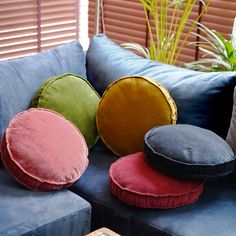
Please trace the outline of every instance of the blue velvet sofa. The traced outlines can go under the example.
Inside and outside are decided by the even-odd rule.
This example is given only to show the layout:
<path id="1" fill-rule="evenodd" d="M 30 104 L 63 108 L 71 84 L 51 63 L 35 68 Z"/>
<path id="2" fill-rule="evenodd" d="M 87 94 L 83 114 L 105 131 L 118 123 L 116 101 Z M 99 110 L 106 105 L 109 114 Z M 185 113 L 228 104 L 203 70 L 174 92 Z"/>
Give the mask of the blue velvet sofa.
<path id="1" fill-rule="evenodd" d="M 125 204 L 113 196 L 110 191 L 109 182 L 109 171 L 110 165 L 119 158 L 114 154 L 100 141 L 95 146 L 90 152 L 89 159 L 90 163 L 82 178 L 69 189 L 89 201 L 92 206 L 92 219 L 91 224 L 93 229 L 103 226 L 106 226 L 123 235 L 142 236 L 155 236 L 159 235 L 164 236 L 170 235 L 181 236 L 231 236 L 236 235 L 236 184 L 234 180 L 235 177 L 220 178 L 212 180 L 206 180 L 205 185 L 205 189 L 198 201 L 194 204 L 174 209 L 163 210 L 159 209 L 143 209 Z M 86 58 L 87 74 L 88 79 L 99 93 L 102 94 L 105 88 L 115 80 L 122 76 L 136 75 L 147 76 L 156 80 L 166 87 L 175 101 L 178 109 L 178 123 L 186 123 L 213 130 L 213 131 L 225 139 L 230 122 L 232 112 L 233 100 L 233 93 L 236 82 L 236 73 L 206 73 L 190 71 L 182 68 L 162 64 L 142 58 L 126 50 L 121 48 L 103 35 L 98 35 L 93 38 L 88 49 Z"/>
<path id="2" fill-rule="evenodd" d="M 165 210 L 155 209 L 143 209 L 127 205 L 117 199 L 111 194 L 109 186 L 109 167 L 118 157 L 114 154 L 99 140 L 89 153 L 89 165 L 82 177 L 67 190 L 52 192 L 33 192 L 24 188 L 13 180 L 2 166 L 0 170 L 0 235 L 84 235 L 90 231 L 105 226 L 123 235 L 138 236 L 174 235 L 183 236 L 234 236 L 236 231 L 236 185 L 233 177 L 223 178 L 212 180 L 206 180 L 205 189 L 199 200 L 194 204 L 174 209 Z M 230 121 L 233 103 L 233 91 L 236 84 L 236 73 L 205 73 L 189 71 L 178 67 L 170 66 L 144 59 L 118 46 L 103 35 L 93 37 L 86 56 L 86 61 L 81 47 L 78 42 L 73 42 L 34 56 L 14 60 L 0 62 L 0 133 L 1 137 L 10 119 L 17 113 L 30 107 L 30 103 L 33 96 L 40 84 L 49 77 L 64 73 L 71 73 L 78 74 L 88 79 L 97 91 L 101 94 L 110 83 L 122 76 L 131 75 L 144 75 L 156 79 L 166 87 L 177 104 L 179 117 L 178 122 L 192 124 L 210 129 L 225 138 Z"/>
<path id="3" fill-rule="evenodd" d="M 71 235 L 75 236 L 84 235 L 90 232 L 91 218 L 91 204 L 79 196 L 68 190 L 63 190 L 51 192 L 34 192 L 29 190 L 18 184 L 0 164 L 0 236 L 36 235 L 41 236 L 67 236 Z M 43 81 L 48 78 L 55 75 L 70 72 L 86 77 L 84 54 L 83 50 L 78 42 L 74 42 L 43 53 L 36 55 L 14 60 L 0 61 L 0 137 L 2 137 L 4 130 L 11 118 L 19 112 L 28 109 L 31 103 L 32 97 Z"/>

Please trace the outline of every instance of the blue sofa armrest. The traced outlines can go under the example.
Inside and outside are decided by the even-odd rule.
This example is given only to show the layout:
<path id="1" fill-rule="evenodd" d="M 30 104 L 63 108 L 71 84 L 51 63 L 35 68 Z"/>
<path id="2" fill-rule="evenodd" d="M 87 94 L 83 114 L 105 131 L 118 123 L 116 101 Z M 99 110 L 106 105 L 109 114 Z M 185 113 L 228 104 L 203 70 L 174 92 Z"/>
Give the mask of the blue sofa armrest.
<path id="1" fill-rule="evenodd" d="M 77 195 L 68 190 L 64 190 L 52 192 L 34 192 L 24 188 L 11 178 L 11 177 L 4 169 L 0 169 L 0 216 L 0 236 L 6 236 L 10 235 L 12 236 L 27 235 L 50 236 L 54 235 L 59 236 L 81 236 L 86 234 L 90 231 L 91 211 L 91 207 L 89 203 Z"/>

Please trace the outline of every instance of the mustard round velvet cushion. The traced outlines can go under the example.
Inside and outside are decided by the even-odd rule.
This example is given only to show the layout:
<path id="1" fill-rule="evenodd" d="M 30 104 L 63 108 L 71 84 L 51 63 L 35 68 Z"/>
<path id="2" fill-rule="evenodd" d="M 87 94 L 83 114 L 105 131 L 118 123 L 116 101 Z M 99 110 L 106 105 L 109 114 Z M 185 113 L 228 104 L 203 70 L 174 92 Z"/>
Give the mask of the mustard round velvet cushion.
<path id="1" fill-rule="evenodd" d="M 111 84 L 104 93 L 100 101 L 96 116 L 97 128 L 104 143 L 117 155 L 126 155 L 143 150 L 145 134 L 151 127 L 169 124 L 175 124 L 177 119 L 177 109 L 175 103 L 169 94 L 169 92 L 160 84 L 148 78 L 137 76 L 132 76 L 130 77 L 124 77 Z"/>
<path id="2" fill-rule="evenodd" d="M 97 108 L 100 98 L 99 96 L 87 80 L 79 76 L 72 74 L 63 74 L 48 79 L 42 84 L 36 93 L 33 99 L 32 103 L 32 107 L 41 108 L 45 108 L 53 110 L 59 113 L 74 124 L 76 125 L 84 136 L 88 146 L 90 148 L 95 144 L 99 137 L 95 121 Z"/>

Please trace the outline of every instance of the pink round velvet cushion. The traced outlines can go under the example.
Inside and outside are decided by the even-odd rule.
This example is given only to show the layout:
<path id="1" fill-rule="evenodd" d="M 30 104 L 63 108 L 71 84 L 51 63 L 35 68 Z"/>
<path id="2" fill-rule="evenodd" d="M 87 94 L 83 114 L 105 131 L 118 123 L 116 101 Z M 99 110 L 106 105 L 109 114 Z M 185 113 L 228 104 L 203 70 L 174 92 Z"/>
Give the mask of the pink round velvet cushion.
<path id="1" fill-rule="evenodd" d="M 3 137 L 1 150 L 2 152 L 2 160 L 5 167 L 17 181 L 26 187 L 32 190 L 42 190 L 42 191 L 59 189 L 67 187 L 81 177 L 88 164 L 88 149 L 84 138 L 78 129 L 73 124 L 57 113 L 44 109 L 31 109 L 20 113 L 13 118 L 9 124 Z"/>
<path id="2" fill-rule="evenodd" d="M 127 204 L 145 208 L 160 208 L 164 209 L 169 208 L 174 208 L 193 203 L 198 200 L 199 197 L 203 190 L 203 181 L 199 180 L 179 179 L 165 174 L 154 169 L 145 162 L 145 154 L 142 152 L 138 152 L 121 158 L 111 165 L 110 170 L 110 184 L 111 192 L 119 199 Z"/>

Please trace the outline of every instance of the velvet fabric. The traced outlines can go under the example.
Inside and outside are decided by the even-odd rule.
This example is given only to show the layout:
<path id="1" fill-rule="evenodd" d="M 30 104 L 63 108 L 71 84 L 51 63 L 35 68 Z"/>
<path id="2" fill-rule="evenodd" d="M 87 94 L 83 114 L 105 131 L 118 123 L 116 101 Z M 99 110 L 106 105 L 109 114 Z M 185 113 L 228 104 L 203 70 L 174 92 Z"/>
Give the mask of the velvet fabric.
<path id="1" fill-rule="evenodd" d="M 142 58 L 127 50 L 122 48 L 110 40 L 104 35 L 99 35 L 94 37 L 91 41 L 89 48 L 87 52 L 86 61 L 88 79 L 97 91 L 102 94 L 111 83 L 120 77 L 134 75 L 145 76 L 153 79 L 160 83 L 167 89 L 177 105 L 178 113 L 178 123 L 195 125 L 212 130 L 225 139 L 230 124 L 233 102 L 233 90 L 236 84 L 236 74 L 233 72 L 218 72 L 206 73 L 193 71 L 173 66 Z"/>
<path id="2" fill-rule="evenodd" d="M 65 74 L 50 78 L 43 83 L 39 88 L 34 97 L 32 103 L 32 107 L 43 108 L 47 108 L 55 111 L 59 113 L 74 124 L 76 125 L 84 136 L 86 141 L 89 148 L 93 146 L 98 139 L 99 138 L 98 131 L 97 131 L 95 118 L 98 105 L 100 98 L 99 96 L 87 80 L 79 76 L 72 74 Z"/>
<path id="3" fill-rule="evenodd" d="M 120 156 L 129 154 L 143 150 L 143 144 L 144 134 L 151 128 L 157 125 L 174 124 L 176 123 L 177 115 L 177 110 L 174 102 L 165 88 L 161 85 L 150 79 L 138 76 L 134 76 L 121 78 L 119 79 L 109 86 L 107 90 L 104 93 L 98 107 L 96 118 L 97 126 L 102 139 L 107 146 L 115 153 Z"/>
<path id="4" fill-rule="evenodd" d="M 188 236 L 207 236 L 211 235 L 220 236 L 225 235 L 230 236 L 234 236 L 236 231 L 236 225 L 234 224 L 236 217 L 236 184 L 223 179 L 219 179 L 206 182 L 204 190 L 198 201 L 193 204 L 173 209 L 166 210 L 158 209 L 145 209 L 132 206 L 126 204 L 114 197 L 110 190 L 109 183 L 109 168 L 118 158 L 100 142 L 98 142 L 91 150 L 89 156 L 89 165 L 82 177 L 70 187 L 70 190 L 81 196 L 90 202 L 92 206 L 92 229 L 95 230 L 105 225 L 121 235 L 138 236 L 153 236 L 158 235 L 171 236 L 175 235 Z"/>
<path id="5" fill-rule="evenodd" d="M 74 236 L 81 236 L 86 234 L 90 231 L 91 207 L 89 203 L 80 197 L 67 190 L 63 190 L 52 192 L 35 192 L 27 190 L 15 181 L 6 170 L 0 168 L 0 213 L 0 236 L 18 236 L 22 235 L 27 236 L 50 236 L 54 235 L 59 236 L 63 236 L 67 235 Z"/>
<path id="6" fill-rule="evenodd" d="M 1 138 L 10 120 L 18 113 L 29 108 L 33 97 L 35 93 L 43 81 L 55 75 L 66 73 L 74 73 L 86 78 L 85 58 L 83 50 L 79 42 L 78 41 L 74 41 L 36 55 L 26 57 L 18 59 L 2 61 L 0 63 L 0 115 L 0 138 Z"/>
<path id="7" fill-rule="evenodd" d="M 111 165 L 109 172 L 110 176 L 110 188 L 112 193 L 119 199 L 127 204 L 145 208 L 161 208 L 163 209 L 174 208 L 190 204 L 196 202 L 203 190 L 203 181 L 198 180 L 180 179 L 166 175 L 165 173 L 156 170 L 147 164 L 145 160 L 145 154 L 142 152 L 138 152 L 121 158 Z"/>
<path id="8" fill-rule="evenodd" d="M 211 131 L 191 125 L 177 125 L 171 126 L 167 125 L 160 127 L 156 127 L 147 132 L 144 139 L 146 158 L 151 165 L 157 169 L 164 171 L 175 176 L 204 178 L 205 177 L 218 177 L 228 175 L 233 171 L 235 160 L 234 153 L 226 141 Z"/>
<path id="9" fill-rule="evenodd" d="M 3 163 L 6 168 L 17 181 L 26 187 L 32 190 L 39 190 L 44 191 L 60 189 L 67 187 L 80 178 L 88 164 L 88 151 L 86 143 L 83 136 L 77 128 L 63 117 L 56 113 L 49 110 L 37 109 L 30 109 L 15 116 L 8 126 L 4 135 L 1 150 Z"/>

